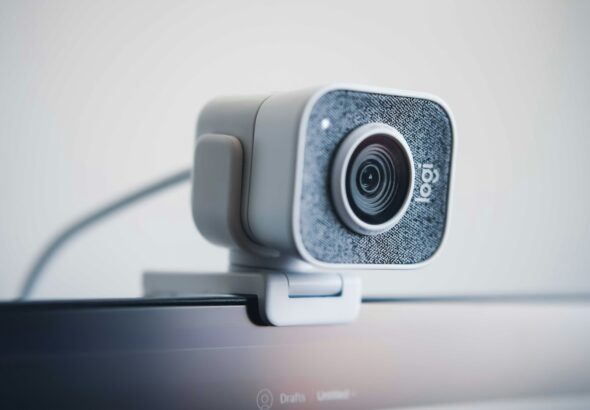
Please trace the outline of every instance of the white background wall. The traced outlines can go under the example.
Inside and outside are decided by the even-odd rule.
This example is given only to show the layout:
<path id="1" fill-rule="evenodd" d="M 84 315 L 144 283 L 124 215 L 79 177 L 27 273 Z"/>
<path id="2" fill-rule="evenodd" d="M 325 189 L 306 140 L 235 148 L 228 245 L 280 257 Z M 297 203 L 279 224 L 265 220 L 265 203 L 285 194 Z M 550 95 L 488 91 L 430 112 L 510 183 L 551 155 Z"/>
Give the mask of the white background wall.
<path id="1" fill-rule="evenodd" d="M 447 100 L 456 115 L 459 138 L 451 225 L 445 250 L 424 270 L 365 274 L 366 293 L 400 295 L 517 292 L 590 292 L 589 138 L 590 78 L 590 3 L 566 1 L 384 1 L 208 2 L 186 1 L 0 1 L 0 299 L 13 297 L 32 259 L 55 231 L 75 217 L 139 185 L 190 165 L 197 112 L 207 100 L 219 94 L 268 92 L 342 81 L 432 92 Z M 195 231 L 189 213 L 189 191 L 187 185 L 127 211 L 82 236 L 53 261 L 36 295 L 40 297 L 120 297 L 140 294 L 140 276 L 143 269 L 223 270 L 227 252 L 206 243 Z"/>

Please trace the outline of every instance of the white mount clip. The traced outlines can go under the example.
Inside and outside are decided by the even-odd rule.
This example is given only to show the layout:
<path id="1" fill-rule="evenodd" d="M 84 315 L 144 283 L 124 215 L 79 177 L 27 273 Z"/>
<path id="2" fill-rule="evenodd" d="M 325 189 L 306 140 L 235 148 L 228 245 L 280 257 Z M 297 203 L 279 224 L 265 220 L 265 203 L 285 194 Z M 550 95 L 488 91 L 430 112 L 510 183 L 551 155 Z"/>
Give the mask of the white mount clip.
<path id="1" fill-rule="evenodd" d="M 351 322 L 358 316 L 361 302 L 361 280 L 357 276 L 331 273 L 307 274 L 292 274 L 276 272 L 210 273 L 166 273 L 150 272 L 144 274 L 144 293 L 149 296 L 167 296 L 165 297 L 228 295 L 257 296 L 260 317 L 269 324 L 277 326 L 335 324 Z"/>

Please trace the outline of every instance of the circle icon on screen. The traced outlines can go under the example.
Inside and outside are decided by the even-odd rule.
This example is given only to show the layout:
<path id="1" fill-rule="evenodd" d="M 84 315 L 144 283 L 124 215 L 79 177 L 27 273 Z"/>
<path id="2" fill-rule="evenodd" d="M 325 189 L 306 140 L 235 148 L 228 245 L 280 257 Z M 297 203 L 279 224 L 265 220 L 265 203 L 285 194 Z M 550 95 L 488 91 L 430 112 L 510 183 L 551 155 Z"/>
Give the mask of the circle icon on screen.
<path id="1" fill-rule="evenodd" d="M 265 388 L 259 391 L 257 395 L 257 400 L 256 398 L 258 409 L 263 410 L 269 410 L 272 408 L 273 402 L 273 397 L 272 393 L 269 389 Z"/>

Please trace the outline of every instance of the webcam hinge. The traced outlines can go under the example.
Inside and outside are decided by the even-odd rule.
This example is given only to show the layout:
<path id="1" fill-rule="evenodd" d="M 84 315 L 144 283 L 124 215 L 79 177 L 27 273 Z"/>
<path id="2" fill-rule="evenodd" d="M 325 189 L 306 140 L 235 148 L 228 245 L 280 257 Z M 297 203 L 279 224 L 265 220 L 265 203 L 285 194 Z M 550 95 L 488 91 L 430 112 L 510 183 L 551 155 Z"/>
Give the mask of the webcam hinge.
<path id="1" fill-rule="evenodd" d="M 288 282 L 289 290 L 289 297 L 311 297 L 334 296 L 341 294 L 343 284 L 342 277 L 338 274 L 285 274 Z"/>
<path id="2" fill-rule="evenodd" d="M 150 272 L 144 274 L 144 291 L 146 296 L 161 297 L 177 297 L 227 295 L 256 296 L 260 315 L 269 324 L 277 326 L 334 324 L 351 322 L 358 316 L 361 302 L 361 282 L 358 276 L 333 273 L 323 273 L 289 274 L 277 272 L 185 273 L 166 273 Z"/>

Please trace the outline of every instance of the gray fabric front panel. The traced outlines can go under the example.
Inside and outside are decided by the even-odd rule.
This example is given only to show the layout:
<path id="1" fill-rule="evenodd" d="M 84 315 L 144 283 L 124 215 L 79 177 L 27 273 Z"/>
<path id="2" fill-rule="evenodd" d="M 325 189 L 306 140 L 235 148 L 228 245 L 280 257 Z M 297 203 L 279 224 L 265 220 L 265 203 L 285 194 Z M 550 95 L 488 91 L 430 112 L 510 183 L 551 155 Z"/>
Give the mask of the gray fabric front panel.
<path id="1" fill-rule="evenodd" d="M 449 117 L 440 105 L 430 100 L 370 93 L 337 90 L 330 92 L 321 97 L 313 107 L 309 121 L 305 144 L 303 176 L 300 204 L 300 227 L 303 244 L 312 257 L 322 262 L 350 264 L 414 264 L 428 259 L 440 246 L 445 228 L 452 150 L 452 129 Z M 406 214 L 398 224 L 387 232 L 374 236 L 362 235 L 348 229 L 340 220 L 332 203 L 330 189 L 331 162 L 340 142 L 353 130 L 362 125 L 375 122 L 390 124 L 403 135 L 411 149 L 415 164 L 432 163 L 439 172 L 439 179 L 432 187 L 431 202 L 427 204 L 414 201 L 422 183 L 421 169 L 415 165 L 415 179 L 414 196 Z M 326 129 L 322 130 L 322 120 L 328 118 L 331 125 Z"/>

